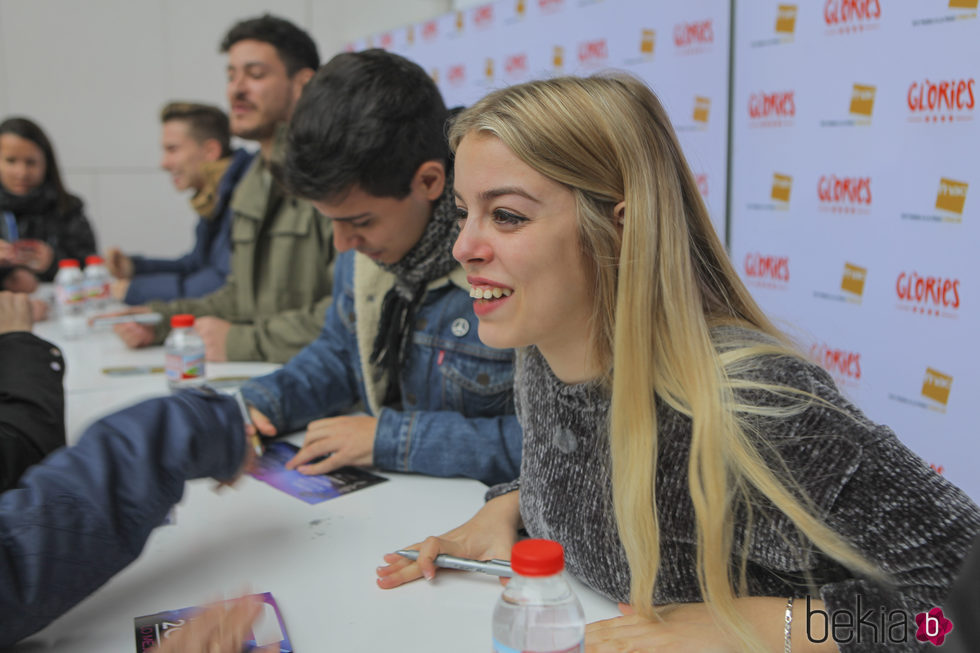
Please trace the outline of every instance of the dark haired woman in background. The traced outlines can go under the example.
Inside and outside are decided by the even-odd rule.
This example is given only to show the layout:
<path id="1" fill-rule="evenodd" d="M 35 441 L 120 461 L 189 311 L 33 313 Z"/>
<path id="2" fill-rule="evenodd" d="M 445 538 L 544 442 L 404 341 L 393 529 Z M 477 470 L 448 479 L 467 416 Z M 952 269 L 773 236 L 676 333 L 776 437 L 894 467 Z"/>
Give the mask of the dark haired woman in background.
<path id="1" fill-rule="evenodd" d="M 83 261 L 85 257 L 96 253 L 96 244 L 92 229 L 84 214 L 82 200 L 67 192 L 63 184 L 51 143 L 40 127 L 28 118 L 13 117 L 0 122 L 0 285 L 6 289 L 30 292 L 36 285 L 35 275 L 43 281 L 52 281 L 57 270 L 58 261 L 64 258 L 76 258 Z"/>

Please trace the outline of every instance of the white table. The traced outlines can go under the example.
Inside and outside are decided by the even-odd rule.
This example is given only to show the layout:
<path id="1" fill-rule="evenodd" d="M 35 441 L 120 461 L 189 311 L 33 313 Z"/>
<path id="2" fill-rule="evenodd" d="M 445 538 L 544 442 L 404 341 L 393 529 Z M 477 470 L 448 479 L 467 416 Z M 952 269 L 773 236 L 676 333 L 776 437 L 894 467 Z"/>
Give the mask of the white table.
<path id="1" fill-rule="evenodd" d="M 195 605 L 248 592 L 272 592 L 279 604 L 291 640 L 299 653 L 330 651 L 407 651 L 431 652 L 488 651 L 491 614 L 501 588 L 495 577 L 442 570 L 433 582 L 418 581 L 393 590 L 380 590 L 375 583 L 375 567 L 383 563 L 383 554 L 462 524 L 480 507 L 485 488 L 480 482 L 382 472 L 390 481 L 312 506 L 247 476 L 234 488 L 215 493 L 212 480 L 191 482 L 176 512 L 176 524 L 156 529 L 139 560 L 46 629 L 15 647 L 15 651 L 57 651 L 61 653 L 134 652 L 133 617 Z M 96 333 L 77 341 L 62 341 L 55 323 L 38 324 L 35 332 L 63 347 L 69 371 L 66 378 L 69 439 L 74 440 L 91 420 L 137 400 L 167 392 L 162 374 L 142 377 L 106 377 L 98 371 L 108 365 L 162 364 L 162 348 L 128 352 L 112 333 Z M 589 621 L 618 615 L 615 605 L 573 580 Z M 208 367 L 208 376 L 262 374 L 276 367 L 268 364 L 230 363 Z"/>

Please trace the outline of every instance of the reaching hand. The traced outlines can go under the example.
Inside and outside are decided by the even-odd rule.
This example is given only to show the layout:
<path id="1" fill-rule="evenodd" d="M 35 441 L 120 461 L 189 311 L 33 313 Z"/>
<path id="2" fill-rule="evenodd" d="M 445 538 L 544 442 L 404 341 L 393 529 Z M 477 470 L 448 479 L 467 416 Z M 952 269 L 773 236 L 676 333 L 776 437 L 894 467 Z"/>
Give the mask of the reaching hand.
<path id="1" fill-rule="evenodd" d="M 114 247 L 108 250 L 105 258 L 106 266 L 112 276 L 118 279 L 131 279 L 134 272 L 134 265 L 132 259 L 121 252 L 120 248 Z"/>
<path id="2" fill-rule="evenodd" d="M 196 318 L 194 328 L 205 344 L 205 356 L 207 361 L 216 362 L 222 362 L 227 361 L 227 337 L 232 325 L 228 321 L 214 317 L 207 316 Z"/>
<path id="3" fill-rule="evenodd" d="M 244 597 L 231 601 L 214 605 L 197 614 L 184 626 L 176 630 L 169 631 L 162 645 L 156 649 L 157 653 L 242 653 L 244 645 L 251 633 L 252 625 L 261 613 L 263 602 L 256 597 Z M 278 643 L 254 651 L 266 653 L 278 653 L 280 648 Z"/>
<path id="4" fill-rule="evenodd" d="M 286 463 L 287 469 L 296 469 L 304 474 L 311 475 L 327 473 L 346 465 L 371 465 L 373 461 L 373 451 L 377 419 L 369 416 L 345 416 L 317 420 L 310 423 L 302 447 L 292 459 Z M 313 460 L 325 456 L 329 457 L 317 463 L 309 464 Z"/>
<path id="5" fill-rule="evenodd" d="M 14 293 L 7 291 L 0 291 L 0 334 L 19 331 L 31 331 L 33 324 L 31 301 L 28 295 L 20 293 Z"/>

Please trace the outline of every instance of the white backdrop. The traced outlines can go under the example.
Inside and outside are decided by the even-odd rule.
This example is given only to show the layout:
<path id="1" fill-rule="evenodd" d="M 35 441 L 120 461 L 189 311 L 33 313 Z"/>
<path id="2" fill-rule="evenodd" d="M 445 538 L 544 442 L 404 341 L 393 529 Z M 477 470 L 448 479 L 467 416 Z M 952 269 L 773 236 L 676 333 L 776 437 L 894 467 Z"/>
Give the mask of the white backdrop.
<path id="1" fill-rule="evenodd" d="M 531 79 L 566 74 L 585 75 L 609 69 L 625 70 L 642 78 L 654 89 L 669 113 L 720 235 L 724 238 L 726 183 L 729 26 L 729 3 L 723 0 L 692 0 L 681 3 L 640 0 L 501 0 L 441 15 L 431 20 L 378 34 L 347 44 L 348 51 L 380 46 L 403 55 L 424 67 L 437 82 L 449 106 L 471 104 L 491 90 Z"/>
<path id="2" fill-rule="evenodd" d="M 975 498 L 980 498 L 975 431 L 980 412 L 976 343 L 980 270 L 978 263 L 977 158 L 976 79 L 980 65 L 980 30 L 976 0 L 935 0 L 907 2 L 829 0 L 825 2 L 738 2 L 735 9 L 731 211 L 731 256 L 757 298 L 772 315 L 794 325 L 801 343 L 830 370 L 846 393 L 875 420 L 891 425 L 905 443 Z"/>

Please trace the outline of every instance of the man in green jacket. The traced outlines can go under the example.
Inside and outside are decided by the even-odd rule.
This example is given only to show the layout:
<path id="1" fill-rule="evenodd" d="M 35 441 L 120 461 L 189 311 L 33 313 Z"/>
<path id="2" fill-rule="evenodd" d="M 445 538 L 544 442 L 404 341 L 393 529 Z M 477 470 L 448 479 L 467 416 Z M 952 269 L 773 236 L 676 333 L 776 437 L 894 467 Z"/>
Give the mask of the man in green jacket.
<path id="1" fill-rule="evenodd" d="M 132 348 L 162 343 L 169 330 L 169 317 L 182 312 L 197 316 L 195 327 L 205 343 L 207 361 L 254 360 L 285 362 L 319 335 L 331 296 L 334 252 L 330 222 L 319 218 L 310 202 L 296 198 L 283 189 L 270 171 L 279 155 L 284 128 L 303 89 L 320 63 L 315 43 L 305 31 L 280 18 L 266 15 L 233 25 L 220 47 L 228 55 L 227 86 L 232 134 L 260 143 L 260 152 L 232 196 L 231 273 L 225 286 L 203 298 L 150 303 L 129 312 L 161 312 L 165 320 L 155 327 L 132 323 L 117 325 L 116 333 Z"/>

